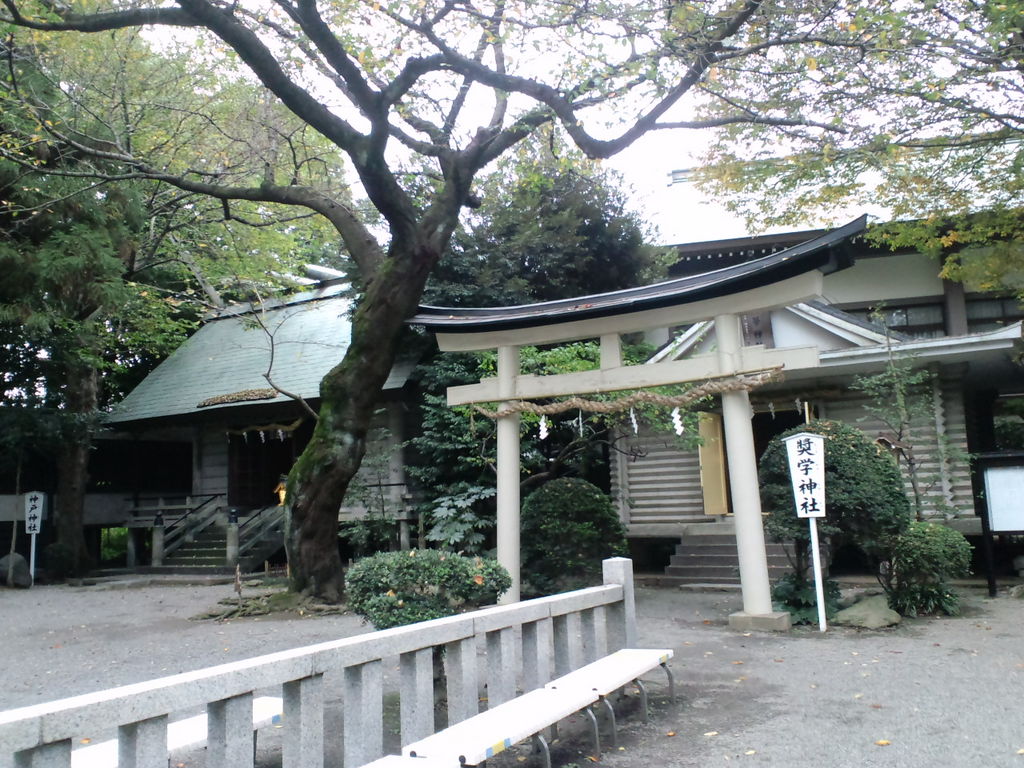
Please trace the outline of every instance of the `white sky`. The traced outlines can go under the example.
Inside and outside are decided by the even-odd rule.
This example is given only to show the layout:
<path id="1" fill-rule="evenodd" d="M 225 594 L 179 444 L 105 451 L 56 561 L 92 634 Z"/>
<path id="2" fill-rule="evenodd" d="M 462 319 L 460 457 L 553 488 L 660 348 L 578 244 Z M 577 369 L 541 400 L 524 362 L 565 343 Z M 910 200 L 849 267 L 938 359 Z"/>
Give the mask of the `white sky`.
<path id="1" fill-rule="evenodd" d="M 669 130 L 650 132 L 628 149 L 606 161 L 607 165 L 621 173 L 633 188 L 633 207 L 650 224 L 658 230 L 657 244 L 670 245 L 824 227 L 853 220 L 865 212 L 881 220 L 889 219 L 888 212 L 876 206 L 832 210 L 833 222 L 818 221 L 802 226 L 786 226 L 769 228 L 759 232 L 750 231 L 741 217 L 727 211 L 725 207 L 687 183 L 670 184 L 671 171 L 692 168 L 698 166 L 705 134 L 691 131 Z"/>
<path id="2" fill-rule="evenodd" d="M 633 188 L 634 207 L 659 233 L 658 244 L 675 244 L 738 237 L 748 234 L 742 219 L 726 211 L 724 207 L 697 190 L 689 183 L 670 184 L 670 173 L 675 170 L 694 167 L 700 148 L 699 137 L 677 131 L 661 131 L 646 135 L 629 148 L 605 163 L 623 174 Z"/>

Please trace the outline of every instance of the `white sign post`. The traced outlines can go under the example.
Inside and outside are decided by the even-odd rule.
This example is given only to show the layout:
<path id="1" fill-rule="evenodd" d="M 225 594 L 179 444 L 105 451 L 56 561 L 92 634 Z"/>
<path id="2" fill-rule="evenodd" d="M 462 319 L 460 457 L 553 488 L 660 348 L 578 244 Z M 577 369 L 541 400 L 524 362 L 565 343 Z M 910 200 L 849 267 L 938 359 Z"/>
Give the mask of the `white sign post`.
<path id="1" fill-rule="evenodd" d="M 40 531 L 45 507 L 46 495 L 41 492 L 27 492 L 25 496 L 25 532 L 30 535 L 30 576 L 34 584 L 36 548 L 36 538 Z"/>
<path id="2" fill-rule="evenodd" d="M 816 519 L 825 516 L 824 437 L 810 433 L 798 433 L 785 439 L 796 507 L 797 517 L 808 518 L 810 530 L 810 546 L 812 554 L 820 632 L 826 632 L 826 615 Z"/>

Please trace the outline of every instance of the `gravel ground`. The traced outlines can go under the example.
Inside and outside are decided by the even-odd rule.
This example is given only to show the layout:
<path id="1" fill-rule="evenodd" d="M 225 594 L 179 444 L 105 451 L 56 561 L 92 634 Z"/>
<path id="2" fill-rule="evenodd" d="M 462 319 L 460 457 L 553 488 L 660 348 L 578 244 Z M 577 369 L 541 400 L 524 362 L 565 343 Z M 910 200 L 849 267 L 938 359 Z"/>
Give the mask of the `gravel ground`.
<path id="1" fill-rule="evenodd" d="M 649 676 L 655 707 L 651 724 L 627 717 L 621 729 L 620 749 L 606 751 L 601 761 L 612 768 L 675 767 L 730 765 L 805 767 L 881 766 L 945 768 L 1024 766 L 1024 600 L 1001 596 L 990 600 L 978 589 L 965 589 L 966 609 L 962 617 L 907 620 L 895 629 L 873 631 L 832 628 L 824 634 L 802 627 L 787 634 L 741 633 L 728 629 L 727 615 L 741 606 L 737 592 L 687 592 L 665 588 L 638 588 L 641 644 L 651 647 L 673 647 L 678 702 L 667 702 L 663 674 Z M 231 585 L 102 586 L 41 586 L 25 591 L 0 590 L 0 641 L 5 669 L 0 687 L 0 710 L 17 707 L 368 631 L 357 617 L 283 615 L 218 622 L 188 620 L 233 594 Z M 564 762 L 584 762 L 579 747 L 571 742 L 555 754 Z M 175 764 L 190 766 L 202 756 L 175 757 Z"/>

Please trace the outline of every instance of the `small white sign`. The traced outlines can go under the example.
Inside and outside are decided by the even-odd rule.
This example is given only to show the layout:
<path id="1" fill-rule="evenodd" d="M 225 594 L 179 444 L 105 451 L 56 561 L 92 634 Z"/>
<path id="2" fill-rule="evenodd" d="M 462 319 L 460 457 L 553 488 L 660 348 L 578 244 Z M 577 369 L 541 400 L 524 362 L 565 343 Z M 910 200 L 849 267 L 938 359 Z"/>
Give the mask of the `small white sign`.
<path id="1" fill-rule="evenodd" d="M 785 438 L 797 515 L 801 518 L 825 517 L 825 491 L 824 440 L 823 436 L 810 433 L 800 433 Z"/>
<path id="2" fill-rule="evenodd" d="M 35 535 L 40 533 L 44 510 L 46 497 L 45 493 L 32 491 L 25 494 L 25 530 L 27 534 Z"/>

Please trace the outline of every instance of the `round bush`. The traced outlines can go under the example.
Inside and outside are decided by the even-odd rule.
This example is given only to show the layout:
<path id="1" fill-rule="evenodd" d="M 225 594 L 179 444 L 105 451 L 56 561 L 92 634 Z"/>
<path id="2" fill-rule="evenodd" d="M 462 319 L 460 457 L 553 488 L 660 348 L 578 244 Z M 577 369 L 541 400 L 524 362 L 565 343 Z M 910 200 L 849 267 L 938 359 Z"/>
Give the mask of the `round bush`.
<path id="1" fill-rule="evenodd" d="M 817 519 L 820 535 L 833 537 L 834 546 L 847 541 L 860 549 L 876 562 L 887 560 L 895 537 L 906 530 L 912 518 L 911 509 L 898 468 L 890 456 L 884 453 L 857 428 L 840 422 L 816 421 L 787 431 L 772 440 L 762 457 L 759 469 L 762 505 L 767 515 L 765 530 L 775 541 L 795 541 L 798 572 L 803 573 L 807 568 L 808 522 L 796 516 L 784 438 L 802 431 L 825 436 L 825 479 L 826 517 Z"/>
<path id="2" fill-rule="evenodd" d="M 525 590 L 532 593 L 547 594 L 593 582 L 601 570 L 601 561 L 608 557 L 627 554 L 628 550 L 625 537 L 626 531 L 608 496 L 589 482 L 576 478 L 559 478 L 546 483 L 526 498 L 521 510 L 521 549 Z"/>
<path id="3" fill-rule="evenodd" d="M 507 571 L 493 559 L 464 556 L 437 550 L 408 550 L 410 551 L 380 553 L 357 561 L 346 573 L 346 591 L 349 607 L 379 630 L 451 615 L 465 609 L 493 603 L 511 586 L 511 579 Z"/>
<path id="4" fill-rule="evenodd" d="M 913 522 L 904 533 L 897 538 L 892 549 L 887 585 L 890 607 L 902 615 L 911 616 L 941 612 L 954 616 L 960 612 L 959 597 L 949 588 L 948 579 L 966 576 L 970 573 L 971 546 L 960 532 L 939 524 L 928 522 Z"/>

